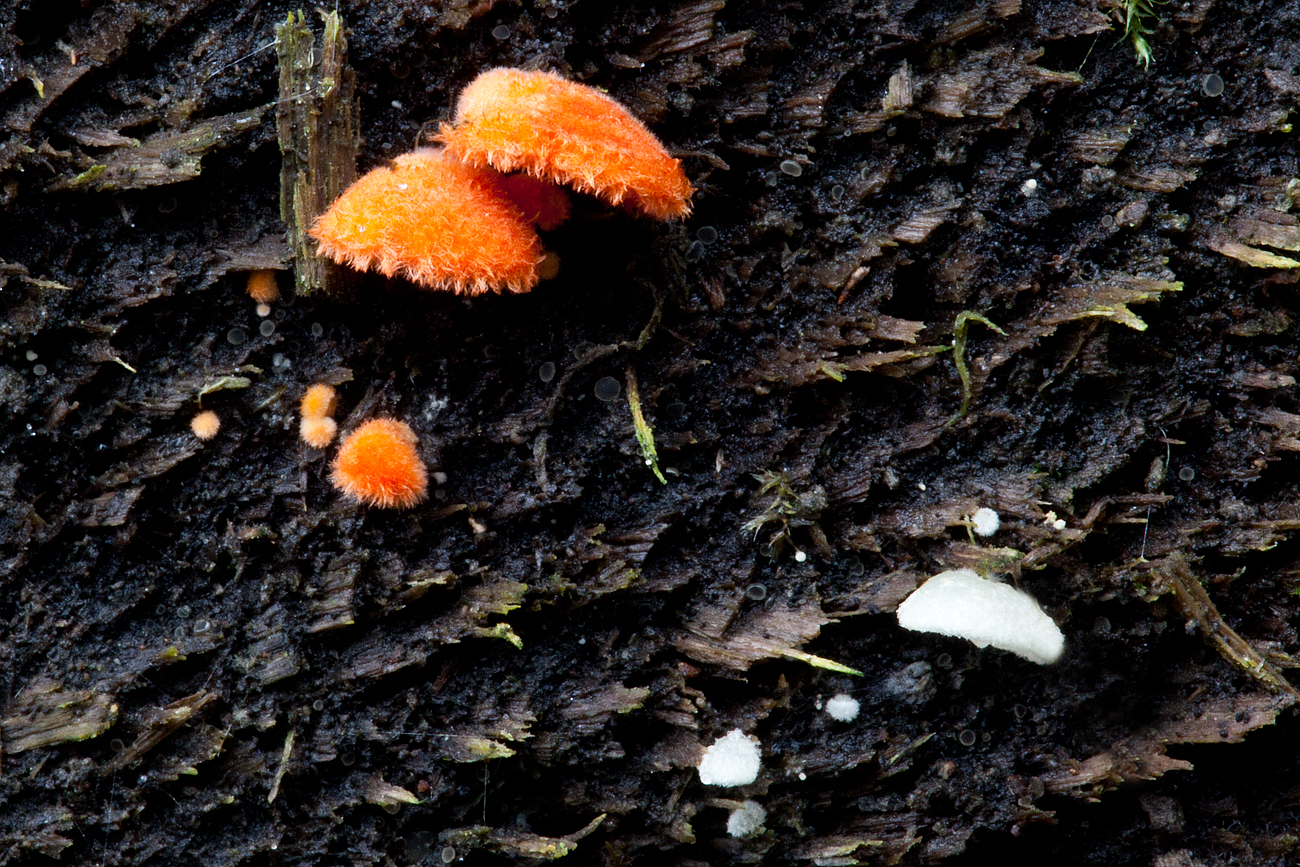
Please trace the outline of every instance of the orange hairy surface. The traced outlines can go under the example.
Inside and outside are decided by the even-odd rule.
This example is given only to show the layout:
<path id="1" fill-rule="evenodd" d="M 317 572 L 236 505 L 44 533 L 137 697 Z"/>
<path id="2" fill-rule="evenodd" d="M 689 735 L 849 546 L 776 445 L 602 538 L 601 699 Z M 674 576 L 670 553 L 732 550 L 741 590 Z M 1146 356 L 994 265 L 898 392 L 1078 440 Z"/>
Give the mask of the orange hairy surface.
<path id="1" fill-rule="evenodd" d="M 220 418 L 214 411 L 206 410 L 198 413 L 191 419 L 190 427 L 194 436 L 200 440 L 207 441 L 216 436 L 222 424 Z"/>
<path id="2" fill-rule="evenodd" d="M 660 220 L 689 215 L 692 190 L 678 160 L 671 157 L 654 135 L 621 104 L 592 88 L 546 72 L 501 68 L 484 72 L 469 84 L 458 100 L 455 126 L 443 125 L 439 136 L 449 155 L 475 166 L 489 166 L 502 172 L 523 171 L 534 176 L 566 184 L 615 204 L 626 204 Z"/>
<path id="3" fill-rule="evenodd" d="M 333 415 L 337 401 L 337 394 L 334 388 L 324 383 L 317 383 L 310 386 L 305 392 L 300 404 L 300 413 L 303 418 L 316 418 Z"/>
<path id="4" fill-rule="evenodd" d="M 458 163 L 437 150 L 428 148 L 401 155 L 356 180 L 318 219 L 310 231 L 323 255 L 358 270 L 376 270 L 388 277 L 400 276 L 432 289 L 475 295 L 489 291 L 527 292 L 537 283 L 537 264 L 543 256 L 540 240 L 502 190 L 499 176 L 489 170 Z"/>
<path id="5" fill-rule="evenodd" d="M 364 504 L 386 508 L 406 508 L 421 502 L 427 496 L 427 474 L 425 466 L 416 450 L 417 439 L 410 427 L 403 422 L 389 418 L 378 418 L 366 422 L 345 438 L 333 463 L 332 482 L 346 497 Z"/>
<path id="6" fill-rule="evenodd" d="M 300 422 L 300 438 L 309 446 L 319 449 L 325 449 L 333 440 L 337 431 L 337 424 L 333 419 L 326 416 L 304 416 Z"/>
<path id="7" fill-rule="evenodd" d="M 246 288 L 247 293 L 252 299 L 260 304 L 269 304 L 279 299 L 280 295 L 274 270 L 263 269 L 249 272 Z"/>

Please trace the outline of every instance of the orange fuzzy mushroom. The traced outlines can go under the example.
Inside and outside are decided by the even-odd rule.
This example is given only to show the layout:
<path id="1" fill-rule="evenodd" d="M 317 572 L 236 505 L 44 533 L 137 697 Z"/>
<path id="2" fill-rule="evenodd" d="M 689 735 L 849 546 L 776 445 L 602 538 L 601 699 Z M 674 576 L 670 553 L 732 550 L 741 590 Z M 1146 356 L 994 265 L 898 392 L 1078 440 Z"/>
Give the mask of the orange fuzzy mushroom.
<path id="1" fill-rule="evenodd" d="M 261 306 L 275 302 L 280 298 L 280 294 L 274 270 L 268 269 L 262 269 L 249 272 L 246 287 L 247 294 Z"/>
<path id="2" fill-rule="evenodd" d="M 199 412 L 192 417 L 190 424 L 192 434 L 201 441 L 208 441 L 215 437 L 221 428 L 221 419 L 214 411 L 205 410 Z"/>
<path id="3" fill-rule="evenodd" d="M 469 166 L 444 157 L 440 150 L 427 148 L 404 154 L 358 178 L 318 219 L 310 231 L 323 255 L 358 270 L 376 270 L 388 277 L 401 276 L 428 288 L 473 295 L 491 291 L 528 292 L 538 281 L 537 266 L 543 255 L 540 240 L 502 190 L 499 176 L 489 170 Z"/>
<path id="4" fill-rule="evenodd" d="M 332 416 L 335 411 L 337 402 L 337 391 L 331 386 L 324 383 L 317 383 L 310 386 L 305 392 L 300 404 L 300 413 L 303 418 L 319 418 L 327 416 Z"/>
<path id="5" fill-rule="evenodd" d="M 425 466 L 416 450 L 417 437 L 408 425 L 396 419 L 378 418 L 366 422 L 345 438 L 333 463 L 332 483 L 347 497 L 363 504 L 386 508 L 409 508 L 427 497 L 427 474 Z"/>
<path id="6" fill-rule="evenodd" d="M 325 449 L 333 440 L 337 431 L 337 423 L 331 418 L 327 416 L 304 416 L 300 422 L 300 438 L 308 445 L 317 449 Z"/>
<path id="7" fill-rule="evenodd" d="M 615 204 L 626 204 L 661 220 L 688 216 L 693 190 L 677 159 L 671 157 L 654 135 L 622 105 L 594 89 L 547 72 L 502 68 L 486 71 L 469 84 L 458 100 L 455 126 L 443 125 L 439 137 L 449 155 L 468 164 L 508 172 L 521 171 L 590 193 Z"/>

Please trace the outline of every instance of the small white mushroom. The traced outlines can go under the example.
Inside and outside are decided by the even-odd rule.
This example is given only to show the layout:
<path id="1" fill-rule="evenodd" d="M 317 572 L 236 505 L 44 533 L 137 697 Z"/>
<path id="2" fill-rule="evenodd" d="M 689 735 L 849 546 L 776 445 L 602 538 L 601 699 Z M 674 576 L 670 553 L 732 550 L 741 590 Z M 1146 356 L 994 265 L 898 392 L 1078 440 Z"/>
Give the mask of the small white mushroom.
<path id="1" fill-rule="evenodd" d="M 899 625 L 908 630 L 935 633 L 968 639 L 978 647 L 994 646 L 1014 653 L 1039 664 L 1053 664 L 1061 657 L 1064 647 L 1064 635 L 1031 596 L 1008 585 L 982 578 L 971 569 L 949 570 L 934 576 L 908 596 L 897 610 Z"/>
<path id="2" fill-rule="evenodd" d="M 983 537 L 991 536 L 997 532 L 1000 527 L 1000 515 L 994 510 L 987 507 L 981 507 L 970 516 L 973 532 L 977 535 Z"/>
<path id="3" fill-rule="evenodd" d="M 763 829 L 767 814 L 766 810 L 758 802 L 751 800 L 745 800 L 740 808 L 731 811 L 727 823 L 727 831 L 730 836 L 741 838 L 749 836 Z"/>
<path id="4" fill-rule="evenodd" d="M 734 729 L 707 748 L 698 766 L 700 781 L 706 785 L 731 787 L 747 785 L 754 782 L 760 770 L 761 758 L 759 743 L 747 736 L 739 729 Z"/>
<path id="5" fill-rule="evenodd" d="M 824 708 L 827 715 L 840 722 L 849 722 L 857 718 L 860 708 L 858 700 L 846 694 L 838 694 L 828 699 Z"/>

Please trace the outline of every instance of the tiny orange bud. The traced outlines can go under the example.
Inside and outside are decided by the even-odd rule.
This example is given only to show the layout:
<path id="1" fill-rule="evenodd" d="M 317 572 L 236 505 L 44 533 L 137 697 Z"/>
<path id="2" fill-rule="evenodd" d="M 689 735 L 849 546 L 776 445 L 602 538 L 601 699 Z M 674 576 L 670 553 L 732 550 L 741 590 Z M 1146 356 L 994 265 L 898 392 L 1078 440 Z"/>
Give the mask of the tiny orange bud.
<path id="1" fill-rule="evenodd" d="M 446 147 L 448 154 L 468 164 L 509 172 L 521 171 L 590 193 L 614 204 L 626 204 L 660 220 L 688 216 L 693 190 L 677 159 L 671 157 L 654 135 L 622 105 L 593 88 L 547 72 L 500 68 L 484 72 L 471 82 L 459 98 L 454 126 L 443 125 L 438 138 Z"/>
<path id="2" fill-rule="evenodd" d="M 472 167 L 447 158 L 437 149 L 424 148 L 399 156 L 359 178 L 317 220 L 311 231 L 322 254 L 358 270 L 375 269 L 387 277 L 400 276 L 426 287 L 472 295 L 490 291 L 527 292 L 538 282 L 537 265 L 543 255 L 540 240 L 502 190 L 500 176 L 488 169 Z"/>
<path id="3" fill-rule="evenodd" d="M 363 504 L 386 508 L 407 508 L 419 503 L 427 496 L 427 474 L 425 466 L 416 450 L 417 438 L 409 426 L 403 422 L 389 418 L 378 418 L 366 422 L 345 438 L 333 463 L 332 479 L 334 486 L 349 498 Z"/>
<path id="4" fill-rule="evenodd" d="M 324 383 L 317 383 L 310 386 L 305 392 L 300 405 L 300 413 L 303 418 L 317 418 L 334 415 L 337 402 L 337 393 L 333 387 Z"/>
<path id="5" fill-rule="evenodd" d="M 220 418 L 214 411 L 206 410 L 197 413 L 191 420 L 190 427 L 194 436 L 200 440 L 205 441 L 209 440 L 216 436 L 222 424 Z"/>
<path id="6" fill-rule="evenodd" d="M 300 438 L 309 446 L 319 449 L 325 449 L 333 440 L 337 431 L 337 424 L 333 419 L 326 416 L 304 416 L 300 422 Z"/>
<path id="7" fill-rule="evenodd" d="M 268 269 L 262 269 L 249 272 L 246 289 L 248 294 L 252 299 L 260 304 L 269 304 L 278 300 L 280 296 L 274 270 Z"/>

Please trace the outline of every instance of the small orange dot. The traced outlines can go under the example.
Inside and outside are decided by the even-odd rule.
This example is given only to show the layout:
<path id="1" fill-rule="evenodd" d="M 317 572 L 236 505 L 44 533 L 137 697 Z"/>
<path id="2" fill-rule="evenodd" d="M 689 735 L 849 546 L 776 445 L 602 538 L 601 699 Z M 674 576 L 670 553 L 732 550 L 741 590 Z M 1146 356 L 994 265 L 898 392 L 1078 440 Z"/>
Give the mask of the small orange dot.
<path id="1" fill-rule="evenodd" d="M 333 415 L 336 409 L 337 397 L 336 391 L 332 386 L 322 383 L 317 383 L 310 386 L 305 392 L 300 405 L 300 412 L 303 418 L 317 418 Z"/>
<path id="2" fill-rule="evenodd" d="M 363 504 L 385 508 L 407 508 L 415 505 L 427 497 L 427 470 L 416 450 L 417 438 L 408 425 L 396 419 L 378 418 L 366 422 L 345 438 L 333 463 L 332 482 L 346 497 Z"/>
<path id="3" fill-rule="evenodd" d="M 192 419 L 190 425 L 193 435 L 200 440 L 205 441 L 209 440 L 216 436 L 221 426 L 221 420 L 215 412 L 210 410 L 198 412 Z"/>
<path id="4" fill-rule="evenodd" d="M 304 416 L 300 423 L 300 437 L 309 446 L 319 449 L 325 449 L 333 440 L 337 431 L 337 425 L 334 419 L 324 416 Z"/>
<path id="5" fill-rule="evenodd" d="M 269 269 L 263 269 L 249 272 L 246 289 L 247 293 L 252 299 L 260 304 L 269 304 L 276 301 L 280 298 L 279 290 L 274 271 Z"/>

